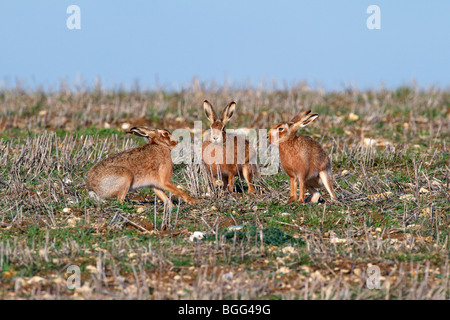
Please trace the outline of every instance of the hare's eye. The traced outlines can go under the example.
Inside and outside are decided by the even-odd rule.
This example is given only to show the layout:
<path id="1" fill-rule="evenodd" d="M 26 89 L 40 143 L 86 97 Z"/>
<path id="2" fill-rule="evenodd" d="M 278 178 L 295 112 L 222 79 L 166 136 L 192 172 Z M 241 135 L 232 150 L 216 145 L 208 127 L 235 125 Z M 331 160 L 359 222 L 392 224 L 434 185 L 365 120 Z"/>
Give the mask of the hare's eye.
<path id="1" fill-rule="evenodd" d="M 285 130 L 283 129 L 285 128 L 281 127 L 277 129 L 279 130 L 277 131 L 281 131 L 280 132 Z"/>
<path id="2" fill-rule="evenodd" d="M 163 135 L 164 136 L 168 136 L 168 132 L 164 132 Z"/>

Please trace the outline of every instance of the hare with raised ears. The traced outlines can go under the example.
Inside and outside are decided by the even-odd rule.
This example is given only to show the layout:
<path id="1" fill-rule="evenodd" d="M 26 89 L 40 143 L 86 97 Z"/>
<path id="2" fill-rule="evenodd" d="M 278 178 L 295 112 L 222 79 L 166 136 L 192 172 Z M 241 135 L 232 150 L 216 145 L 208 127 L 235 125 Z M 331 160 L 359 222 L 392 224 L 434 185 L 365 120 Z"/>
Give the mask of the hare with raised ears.
<path id="1" fill-rule="evenodd" d="M 177 145 L 177 141 L 172 140 L 172 135 L 168 130 L 152 129 L 144 127 L 133 127 L 126 132 L 146 138 L 148 143 L 116 154 L 102 160 L 96 164 L 89 170 L 86 180 L 86 187 L 91 197 L 98 199 L 112 198 L 116 197 L 118 200 L 123 201 L 128 191 L 144 187 L 148 187 L 152 188 L 157 196 L 167 205 L 172 206 L 172 204 L 167 196 L 162 190 L 168 191 L 190 203 L 194 203 L 195 200 L 179 189 L 171 182 L 172 174 L 172 167 L 171 150 Z"/>
<path id="2" fill-rule="evenodd" d="M 290 122 L 283 122 L 272 125 L 268 134 L 268 138 L 270 143 L 279 147 L 280 160 L 283 168 L 290 178 L 290 202 L 297 201 L 297 180 L 299 184 L 299 202 L 304 203 L 305 188 L 310 192 L 311 196 L 310 198 L 311 202 L 319 202 L 320 194 L 316 189 L 323 184 L 330 195 L 332 200 L 337 200 L 333 188 L 333 178 L 331 168 L 331 164 L 328 156 L 319 143 L 310 137 L 297 135 L 297 130 L 313 122 L 319 114 L 313 113 L 309 110 L 296 115 Z"/>
<path id="3" fill-rule="evenodd" d="M 205 99 L 203 106 L 206 115 L 210 123 L 210 128 L 209 137 L 203 142 L 202 151 L 203 161 L 209 171 L 212 182 L 216 185 L 216 177 L 222 180 L 224 188 L 227 188 L 229 192 L 233 192 L 234 181 L 236 174 L 243 176 L 248 185 L 248 193 L 254 193 L 253 176 L 258 173 L 256 164 L 250 163 L 256 155 L 256 153 L 248 140 L 241 136 L 226 134 L 225 127 L 235 110 L 236 105 L 235 101 L 230 103 L 224 108 L 220 120 L 217 116 L 212 105 Z"/>

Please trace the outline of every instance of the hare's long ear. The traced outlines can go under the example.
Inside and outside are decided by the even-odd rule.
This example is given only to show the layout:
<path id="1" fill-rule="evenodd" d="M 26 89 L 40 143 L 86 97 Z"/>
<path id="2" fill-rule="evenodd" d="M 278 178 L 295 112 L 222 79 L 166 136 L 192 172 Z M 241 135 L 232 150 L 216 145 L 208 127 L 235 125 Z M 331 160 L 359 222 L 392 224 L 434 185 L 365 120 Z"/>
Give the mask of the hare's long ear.
<path id="1" fill-rule="evenodd" d="M 236 104 L 233 100 L 232 102 L 231 102 L 227 105 L 223 111 L 222 116 L 222 121 L 224 125 L 227 123 L 232 116 L 235 110 Z"/>
<path id="2" fill-rule="evenodd" d="M 308 110 L 299 114 L 292 119 L 289 123 L 290 127 L 295 130 L 296 130 L 301 127 L 304 127 L 308 125 L 314 121 L 319 116 L 317 113 L 313 113 L 312 114 L 310 110 Z"/>
<path id="3" fill-rule="evenodd" d="M 156 134 L 155 130 L 149 129 L 145 127 L 132 127 L 126 132 L 132 134 L 146 138 L 149 141 L 156 136 Z"/>
<path id="4" fill-rule="evenodd" d="M 211 124 L 215 122 L 217 120 L 217 116 L 214 110 L 212 105 L 206 100 L 204 100 L 203 105 L 204 110 L 207 117 Z"/>
<path id="5" fill-rule="evenodd" d="M 290 120 L 290 123 L 295 123 L 299 121 L 300 119 L 309 114 L 310 114 L 311 110 L 307 110 L 305 111 L 300 113 Z"/>

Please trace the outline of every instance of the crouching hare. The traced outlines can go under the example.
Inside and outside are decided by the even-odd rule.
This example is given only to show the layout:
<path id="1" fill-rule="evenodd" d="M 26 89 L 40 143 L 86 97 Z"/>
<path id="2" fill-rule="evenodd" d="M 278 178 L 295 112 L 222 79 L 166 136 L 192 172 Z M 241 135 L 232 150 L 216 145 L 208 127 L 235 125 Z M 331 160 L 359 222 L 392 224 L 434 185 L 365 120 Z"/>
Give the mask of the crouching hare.
<path id="1" fill-rule="evenodd" d="M 280 160 L 283 168 L 290 178 L 290 197 L 289 202 L 297 201 L 297 180 L 299 184 L 299 202 L 304 203 L 305 188 L 310 192 L 311 196 L 309 200 L 312 202 L 318 202 L 321 194 L 315 189 L 324 184 L 333 201 L 337 199 L 333 190 L 333 178 L 331 168 L 331 164 L 328 156 L 319 143 L 310 137 L 297 135 L 297 130 L 313 122 L 319 114 L 313 113 L 309 110 L 296 115 L 290 122 L 283 122 L 272 125 L 268 134 L 268 138 L 270 143 L 279 147 Z"/>
<path id="2" fill-rule="evenodd" d="M 225 108 L 222 113 L 221 119 L 219 119 L 211 104 L 205 99 L 203 106 L 206 115 L 210 123 L 210 130 L 208 139 L 203 142 L 202 147 L 202 153 L 203 161 L 209 171 L 212 182 L 216 185 L 216 177 L 221 179 L 224 187 L 231 193 L 233 192 L 234 181 L 236 174 L 243 176 L 248 185 L 248 193 L 254 193 L 255 189 L 253 183 L 254 174 L 258 174 L 256 164 L 251 163 L 256 155 L 255 151 L 248 140 L 241 136 L 226 134 L 225 127 L 227 123 L 234 113 L 236 105 L 234 102 L 229 103 Z"/>
<path id="3" fill-rule="evenodd" d="M 172 174 L 172 167 L 171 150 L 177 145 L 177 141 L 172 140 L 172 135 L 168 130 L 152 129 L 144 127 L 133 127 L 126 132 L 131 133 L 146 138 L 148 143 L 113 155 L 102 160 L 96 164 L 89 170 L 86 180 L 86 187 L 90 196 L 98 200 L 115 197 L 122 202 L 129 191 L 146 187 L 151 187 L 159 198 L 167 205 L 172 206 L 172 204 L 167 196 L 162 190 L 170 191 L 175 195 L 180 197 L 187 202 L 192 203 L 196 201 L 178 188 L 171 182 Z"/>

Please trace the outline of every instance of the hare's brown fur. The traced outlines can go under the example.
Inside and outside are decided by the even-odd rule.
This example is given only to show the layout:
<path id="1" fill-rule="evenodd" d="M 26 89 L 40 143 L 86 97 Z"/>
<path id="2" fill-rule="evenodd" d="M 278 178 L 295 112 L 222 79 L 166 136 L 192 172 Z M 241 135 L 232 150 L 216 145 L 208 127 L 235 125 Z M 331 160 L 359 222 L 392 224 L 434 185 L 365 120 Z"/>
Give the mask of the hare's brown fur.
<path id="1" fill-rule="evenodd" d="M 257 174 L 257 165 L 249 162 L 257 155 L 248 140 L 241 136 L 226 134 L 225 129 L 225 125 L 234 113 L 235 105 L 233 101 L 224 108 L 222 115 L 222 120 L 218 118 L 211 104 L 205 99 L 203 106 L 211 125 L 208 140 L 204 141 L 202 147 L 202 153 L 203 161 L 210 174 L 213 184 L 216 184 L 216 178 L 221 178 L 224 188 L 227 188 L 229 192 L 233 192 L 234 180 L 236 175 L 242 175 L 248 184 L 248 192 L 251 193 L 255 192 L 253 181 L 254 175 Z"/>
<path id="2" fill-rule="evenodd" d="M 310 137 L 297 135 L 296 132 L 299 128 L 307 125 L 317 118 L 319 114 L 311 114 L 309 110 L 298 115 L 288 122 L 283 122 L 273 125 L 268 134 L 269 142 L 278 146 L 279 150 L 280 158 L 283 168 L 290 178 L 290 197 L 289 201 L 297 201 L 297 181 L 299 188 L 299 202 L 305 203 L 304 195 L 307 188 L 310 193 L 312 202 L 316 202 L 320 199 L 320 194 L 316 189 L 323 184 L 334 201 L 336 197 L 333 190 L 333 178 L 331 168 L 331 164 L 328 156 L 319 143 Z"/>
<path id="3" fill-rule="evenodd" d="M 156 129 L 149 129 L 145 127 L 134 127 L 127 132 L 148 138 L 148 143 L 113 155 L 100 161 L 89 170 L 86 180 L 86 187 L 90 195 L 96 198 L 103 199 L 116 197 L 118 200 L 123 201 L 128 191 L 144 187 L 148 187 L 152 188 L 157 196 L 167 204 L 171 204 L 169 199 L 162 190 L 169 191 L 189 202 L 195 202 L 195 200 L 179 189 L 171 182 L 172 174 L 172 169 L 171 150 L 177 143 L 171 140 L 171 135 L 169 131 Z"/>

